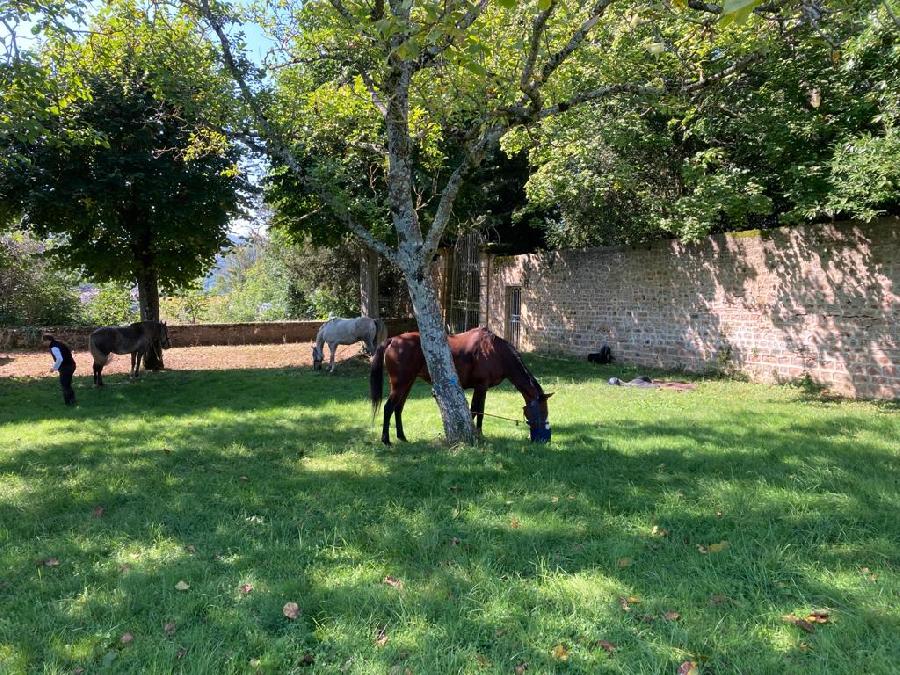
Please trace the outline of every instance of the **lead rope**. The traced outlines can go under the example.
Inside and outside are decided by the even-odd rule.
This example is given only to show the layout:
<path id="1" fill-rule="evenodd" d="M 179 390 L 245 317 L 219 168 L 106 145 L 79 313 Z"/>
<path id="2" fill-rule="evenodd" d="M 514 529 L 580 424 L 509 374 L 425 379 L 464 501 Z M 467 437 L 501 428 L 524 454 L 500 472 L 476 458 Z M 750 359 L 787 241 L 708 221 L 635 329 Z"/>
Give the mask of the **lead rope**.
<path id="1" fill-rule="evenodd" d="M 479 414 L 504 420 L 514 422 L 516 426 L 523 423 L 527 423 L 527 420 L 520 420 L 506 417 L 494 414 L 484 412 L 482 413 L 474 413 L 475 415 Z"/>

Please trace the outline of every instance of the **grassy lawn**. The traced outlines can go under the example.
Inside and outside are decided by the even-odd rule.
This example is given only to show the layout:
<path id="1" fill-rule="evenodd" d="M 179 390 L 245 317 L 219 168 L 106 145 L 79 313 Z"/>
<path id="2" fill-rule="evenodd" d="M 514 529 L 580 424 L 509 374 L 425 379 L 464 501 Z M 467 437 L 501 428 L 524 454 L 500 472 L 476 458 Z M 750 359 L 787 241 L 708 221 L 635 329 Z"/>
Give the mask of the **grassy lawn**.
<path id="1" fill-rule="evenodd" d="M 647 391 L 606 386 L 614 370 L 538 357 L 528 359 L 552 398 L 553 444 L 531 446 L 524 428 L 487 417 L 483 445 L 451 452 L 438 445 L 438 413 L 425 384 L 417 384 L 403 417 L 410 443 L 383 449 L 370 419 L 365 366 L 348 363 L 334 376 L 291 370 L 164 372 L 133 383 L 112 375 L 105 391 L 90 390 L 87 378 L 75 379 L 80 407 L 64 409 L 55 379 L 0 381 L 0 673 L 233 673 L 513 673 L 527 662 L 527 673 L 675 673 L 682 661 L 695 660 L 700 673 L 890 673 L 900 664 L 900 484 L 900 415 L 892 404 L 817 401 L 801 389 L 704 380 L 693 392 Z M 488 411 L 518 416 L 522 399 L 507 386 L 488 395 Z M 827 620 L 805 630 L 782 617 L 806 617 L 813 610 L 827 610 Z M 282 615 L 288 601 L 300 606 L 296 620 Z"/>

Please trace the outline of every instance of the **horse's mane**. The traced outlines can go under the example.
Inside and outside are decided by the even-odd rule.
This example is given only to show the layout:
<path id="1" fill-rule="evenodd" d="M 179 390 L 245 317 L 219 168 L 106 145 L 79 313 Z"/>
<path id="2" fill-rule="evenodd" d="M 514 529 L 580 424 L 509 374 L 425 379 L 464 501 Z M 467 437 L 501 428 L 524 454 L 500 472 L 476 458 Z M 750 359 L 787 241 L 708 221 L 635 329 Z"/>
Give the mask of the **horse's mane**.
<path id="1" fill-rule="evenodd" d="M 539 395 L 544 393 L 540 384 L 525 364 L 517 350 L 506 340 L 495 335 L 493 337 L 501 342 L 505 349 L 509 358 L 521 369 L 529 383 L 531 384 Z"/>

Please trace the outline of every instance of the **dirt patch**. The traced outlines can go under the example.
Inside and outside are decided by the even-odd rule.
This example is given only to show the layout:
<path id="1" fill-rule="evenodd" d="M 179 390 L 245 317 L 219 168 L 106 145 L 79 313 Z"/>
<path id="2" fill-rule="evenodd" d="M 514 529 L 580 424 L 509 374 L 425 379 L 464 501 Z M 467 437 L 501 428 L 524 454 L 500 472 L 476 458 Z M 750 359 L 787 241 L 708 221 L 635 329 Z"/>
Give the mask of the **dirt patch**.
<path id="1" fill-rule="evenodd" d="M 303 343 L 227 346 L 206 346 L 169 349 L 165 351 L 166 368 L 174 370 L 210 370 L 255 369 L 295 367 L 312 367 L 311 352 L 313 342 Z M 0 377 L 39 377 L 55 375 L 49 372 L 54 359 L 45 351 L 11 351 L 0 353 Z M 74 356 L 78 367 L 75 376 L 91 376 L 93 359 L 88 351 L 75 351 Z M 104 374 L 128 373 L 130 368 L 130 356 L 114 356 L 104 369 Z M 338 346 L 335 364 L 351 359 L 356 359 L 361 353 L 361 345 Z M 325 350 L 327 368 L 329 351 L 326 345 Z"/>

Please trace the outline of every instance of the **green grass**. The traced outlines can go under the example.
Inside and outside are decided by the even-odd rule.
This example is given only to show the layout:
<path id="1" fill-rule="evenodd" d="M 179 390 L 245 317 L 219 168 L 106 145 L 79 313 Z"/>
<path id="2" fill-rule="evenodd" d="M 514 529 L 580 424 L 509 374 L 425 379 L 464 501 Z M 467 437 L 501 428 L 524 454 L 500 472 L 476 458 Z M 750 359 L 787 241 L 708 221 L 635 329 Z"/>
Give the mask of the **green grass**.
<path id="1" fill-rule="evenodd" d="M 0 672 L 229 673 L 513 673 L 518 663 L 529 663 L 528 673 L 674 673 L 682 661 L 695 660 L 702 673 L 889 673 L 900 663 L 898 442 L 900 427 L 896 405 L 819 401 L 801 389 L 712 380 L 687 393 L 616 388 L 604 384 L 613 371 L 570 361 L 534 357 L 528 360 L 550 392 L 554 440 L 550 446 L 529 445 L 524 428 L 488 417 L 481 446 L 451 451 L 439 445 L 438 415 L 426 384 L 417 384 L 403 418 L 411 442 L 383 450 L 369 418 L 364 367 L 346 363 L 335 376 L 288 370 L 159 373 L 132 384 L 114 375 L 102 392 L 77 379 L 78 409 L 65 409 L 55 380 L 0 380 Z M 487 395 L 488 411 L 516 416 L 522 399 L 506 386 Z M 827 608 L 830 619 L 807 634 L 781 617 Z M 281 615 L 289 600 L 302 608 L 297 621 Z M 725 541 L 725 550 L 703 554 L 697 547 Z M 553 657 L 556 645 L 565 645 L 567 661 Z M 403 581 L 400 590 L 383 582 L 387 575 Z M 601 639 L 617 645 L 611 655 L 597 644 Z M 626 612 L 618 598 L 636 596 Z M 56 557 L 58 567 L 36 564 Z"/>

